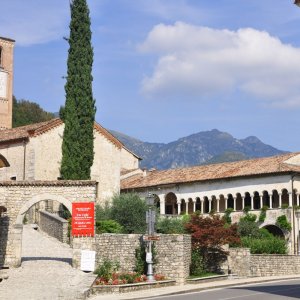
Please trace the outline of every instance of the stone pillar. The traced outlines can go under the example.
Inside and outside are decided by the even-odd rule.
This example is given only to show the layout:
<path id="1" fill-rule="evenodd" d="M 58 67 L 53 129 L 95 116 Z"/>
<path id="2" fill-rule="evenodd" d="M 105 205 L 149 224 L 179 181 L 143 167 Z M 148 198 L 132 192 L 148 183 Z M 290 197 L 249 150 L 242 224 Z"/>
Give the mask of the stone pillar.
<path id="1" fill-rule="evenodd" d="M 263 206 L 263 195 L 259 195 L 260 199 L 260 210 Z"/>
<path id="2" fill-rule="evenodd" d="M 19 267 L 21 266 L 22 240 L 23 225 L 21 224 L 16 224 L 13 229 L 12 237 L 12 241 L 11 242 L 13 246 L 13 256 L 9 259 L 12 261 L 8 261 L 8 265 L 13 265 L 13 267 Z"/>
<path id="3" fill-rule="evenodd" d="M 242 202 L 242 210 L 246 209 L 245 208 L 245 197 L 243 196 L 241 196 Z"/>
<path id="4" fill-rule="evenodd" d="M 217 213 L 221 212 L 220 211 L 220 200 L 221 199 L 217 198 Z"/>
<path id="5" fill-rule="evenodd" d="M 181 213 L 181 202 L 177 202 L 178 210 L 178 215 L 182 214 Z"/>
<path id="6" fill-rule="evenodd" d="M 235 212 L 236 210 L 236 197 L 233 197 L 234 203 L 234 208 L 233 208 Z"/>
<path id="7" fill-rule="evenodd" d="M 161 215 L 165 215 L 165 195 L 161 195 L 159 196 L 160 202 L 160 213 Z"/>
<path id="8" fill-rule="evenodd" d="M 269 204 L 270 202 L 269 208 L 272 209 L 273 207 L 273 200 L 272 199 L 273 195 L 268 193 L 269 197 Z"/>
<path id="9" fill-rule="evenodd" d="M 196 210 L 196 200 L 193 200 L 193 212 L 197 211 Z"/>
<path id="10" fill-rule="evenodd" d="M 296 205 L 299 206 L 299 195 L 300 194 L 296 193 Z"/>
<path id="11" fill-rule="evenodd" d="M 186 214 L 188 214 L 188 213 L 189 199 L 187 199 L 186 201 L 185 199 L 186 209 Z"/>
<path id="12" fill-rule="evenodd" d="M 293 194 L 291 191 L 289 194 L 288 192 L 289 198 L 289 207 L 293 207 L 293 201 L 292 203 L 293 198 Z"/>
<path id="13" fill-rule="evenodd" d="M 279 208 L 283 207 L 282 206 L 282 193 L 278 193 L 279 199 Z"/>
<path id="14" fill-rule="evenodd" d="M 207 200 L 209 201 L 209 207 L 208 212 L 210 213 L 212 209 L 212 199 Z"/>
<path id="15" fill-rule="evenodd" d="M 204 214 L 204 200 L 202 199 L 200 199 L 201 205 L 201 214 Z"/>
<path id="16" fill-rule="evenodd" d="M 251 196 L 250 194 L 251 202 L 251 210 L 254 210 L 254 196 Z"/>
<path id="17" fill-rule="evenodd" d="M 228 207 L 228 201 L 227 203 L 228 199 L 224 197 L 225 207 L 225 211 Z"/>

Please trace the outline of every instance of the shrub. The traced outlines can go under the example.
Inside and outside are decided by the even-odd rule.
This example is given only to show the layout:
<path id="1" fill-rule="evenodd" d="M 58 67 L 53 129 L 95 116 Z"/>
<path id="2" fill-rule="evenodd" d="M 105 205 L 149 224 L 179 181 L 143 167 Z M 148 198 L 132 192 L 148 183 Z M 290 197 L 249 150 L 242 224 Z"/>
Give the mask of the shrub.
<path id="1" fill-rule="evenodd" d="M 113 220 L 105 220 L 101 221 L 96 221 L 96 232 L 97 234 L 106 233 L 122 233 L 124 229 L 123 228 L 119 223 Z"/>
<path id="2" fill-rule="evenodd" d="M 287 204 L 282 204 L 281 207 L 281 209 L 285 209 L 289 208 L 289 205 Z"/>
<path id="3" fill-rule="evenodd" d="M 119 223 L 124 229 L 124 233 L 146 233 L 146 212 L 148 208 L 144 200 L 141 199 L 138 195 L 134 194 L 120 194 L 122 195 L 117 195 L 113 197 L 111 209 L 111 218 Z"/>
<path id="4" fill-rule="evenodd" d="M 106 220 L 110 220 L 111 218 L 111 208 L 108 202 L 106 202 L 104 206 L 98 205 L 96 205 L 96 220 L 99 221 Z"/>
<path id="5" fill-rule="evenodd" d="M 245 218 L 241 218 L 240 222 L 238 224 L 238 232 L 241 237 L 254 237 L 258 238 L 260 236 L 259 231 L 259 227 L 257 223 L 253 222 L 251 218 L 250 217 L 251 221 L 250 221 L 244 217 Z"/>
<path id="6" fill-rule="evenodd" d="M 184 218 L 185 218 L 185 216 L 181 218 L 159 218 L 158 223 L 157 221 L 156 229 L 158 233 L 167 234 L 182 234 L 186 232 L 185 227 L 185 223 L 187 223 Z"/>
<path id="7" fill-rule="evenodd" d="M 192 240 L 192 249 L 198 252 L 202 257 L 205 271 L 218 271 L 220 265 L 227 257 L 227 252 L 223 249 L 223 245 L 230 244 L 239 244 L 240 240 L 237 231 L 237 225 L 229 225 L 225 226 L 225 220 L 217 215 L 206 217 L 199 215 L 195 214 L 191 216 L 191 220 L 185 225 L 187 232 L 191 234 Z"/>
<path id="8" fill-rule="evenodd" d="M 196 276 L 200 276 L 206 273 L 204 263 L 203 258 L 200 253 L 200 252 L 196 250 L 192 250 L 191 259 L 190 271 L 190 275 Z"/>
<path id="9" fill-rule="evenodd" d="M 261 239 L 246 237 L 242 237 L 241 239 L 243 247 L 250 248 L 250 252 L 253 254 L 287 254 L 287 246 L 285 240 L 275 237 L 273 237 L 265 239 Z"/>
<path id="10" fill-rule="evenodd" d="M 259 217 L 259 222 L 264 222 L 266 218 L 266 212 L 268 209 L 268 207 L 267 206 L 263 206 L 261 209 L 261 211 Z"/>
<path id="11" fill-rule="evenodd" d="M 251 209 L 251 207 L 249 206 L 245 206 L 243 210 L 244 213 L 247 214 L 248 214 L 248 213 Z"/>
<path id="12" fill-rule="evenodd" d="M 230 216 L 233 211 L 233 209 L 231 208 L 227 208 L 225 211 L 223 218 L 224 220 L 227 224 L 231 224 L 232 221 L 231 216 Z"/>
<path id="13" fill-rule="evenodd" d="M 105 259 L 101 265 L 96 269 L 94 273 L 98 275 L 97 276 L 102 278 L 107 281 L 111 278 L 113 273 L 117 272 L 120 267 L 120 266 L 119 262 L 116 262 Z"/>
<path id="14" fill-rule="evenodd" d="M 276 225 L 280 227 L 282 229 L 289 231 L 291 231 L 292 227 L 290 222 L 288 222 L 287 217 L 284 215 L 282 215 L 278 217 L 276 221 Z"/>
<path id="15" fill-rule="evenodd" d="M 246 214 L 245 216 L 240 218 L 240 221 L 242 221 L 255 222 L 257 218 L 257 216 L 255 214 L 251 213 L 246 213 Z"/>

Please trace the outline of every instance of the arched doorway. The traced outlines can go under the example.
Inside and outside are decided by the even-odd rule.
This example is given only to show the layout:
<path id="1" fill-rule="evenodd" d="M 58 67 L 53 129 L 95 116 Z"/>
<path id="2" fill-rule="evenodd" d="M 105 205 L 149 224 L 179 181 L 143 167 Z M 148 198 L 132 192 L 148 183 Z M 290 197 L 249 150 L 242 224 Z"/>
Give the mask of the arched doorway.
<path id="1" fill-rule="evenodd" d="M 284 231 L 283 233 L 282 229 L 275 225 L 269 224 L 271 225 L 267 225 L 262 228 L 264 228 L 268 230 L 271 234 L 277 237 L 279 237 L 283 239 L 285 238 Z"/>
<path id="2" fill-rule="evenodd" d="M 178 214 L 177 199 L 176 195 L 174 193 L 170 192 L 165 197 L 165 214 L 168 215 L 176 215 Z"/>

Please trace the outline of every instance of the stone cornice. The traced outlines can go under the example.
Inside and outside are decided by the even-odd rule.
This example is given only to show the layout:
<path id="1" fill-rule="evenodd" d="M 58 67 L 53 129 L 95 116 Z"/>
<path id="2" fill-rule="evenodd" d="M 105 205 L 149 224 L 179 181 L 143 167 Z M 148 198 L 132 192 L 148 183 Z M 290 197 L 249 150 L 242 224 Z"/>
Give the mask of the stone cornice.
<path id="1" fill-rule="evenodd" d="M 30 181 L 0 181 L 0 186 L 96 186 L 97 182 L 96 181 L 88 180 L 66 180 L 46 181 L 37 181 L 34 180 Z"/>

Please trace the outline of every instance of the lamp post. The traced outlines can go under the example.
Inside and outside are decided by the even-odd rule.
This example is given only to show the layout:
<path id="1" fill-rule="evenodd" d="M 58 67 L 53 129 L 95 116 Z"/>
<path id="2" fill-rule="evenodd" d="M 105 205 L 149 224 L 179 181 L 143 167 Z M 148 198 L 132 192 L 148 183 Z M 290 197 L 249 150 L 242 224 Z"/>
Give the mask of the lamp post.
<path id="1" fill-rule="evenodd" d="M 296 218 L 297 218 L 298 234 L 298 255 L 300 255 L 300 229 L 299 225 L 300 215 L 300 210 L 296 210 L 295 213 Z"/>
<path id="2" fill-rule="evenodd" d="M 154 203 L 154 199 L 155 201 L 154 195 L 149 193 L 147 197 L 146 198 L 146 202 L 148 206 L 148 210 L 146 213 L 147 233 L 149 237 L 153 236 L 155 232 L 154 228 L 155 220 L 155 212 L 153 209 Z M 146 255 L 146 261 L 148 265 L 147 272 L 147 281 L 152 282 L 156 281 L 153 275 L 153 264 L 152 247 L 152 243 L 151 239 L 147 241 L 148 245 Z"/>

